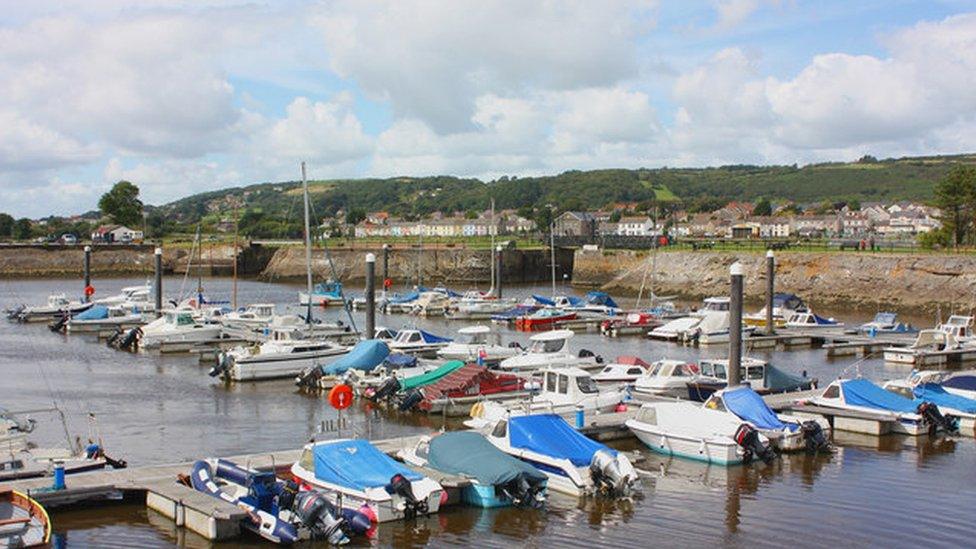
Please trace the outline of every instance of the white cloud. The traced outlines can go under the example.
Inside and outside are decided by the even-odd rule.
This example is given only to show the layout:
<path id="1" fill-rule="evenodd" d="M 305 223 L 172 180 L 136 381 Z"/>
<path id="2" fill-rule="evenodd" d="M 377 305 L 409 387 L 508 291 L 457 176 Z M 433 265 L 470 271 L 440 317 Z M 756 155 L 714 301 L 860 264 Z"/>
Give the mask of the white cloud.
<path id="1" fill-rule="evenodd" d="M 263 152 L 273 157 L 294 161 L 305 160 L 328 164 L 350 161 L 366 157 L 372 150 L 372 139 L 364 134 L 362 126 L 352 109 L 354 101 L 349 93 L 341 93 L 328 102 L 314 102 L 304 97 L 294 99 L 287 108 L 286 117 L 274 123 L 268 131 L 266 147 L 262 144 Z"/>
<path id="2" fill-rule="evenodd" d="M 25 171 L 36 170 L 40 167 L 48 169 L 91 162 L 98 157 L 97 147 L 81 143 L 50 128 L 34 123 L 16 112 L 0 110 L 0 171 Z"/>

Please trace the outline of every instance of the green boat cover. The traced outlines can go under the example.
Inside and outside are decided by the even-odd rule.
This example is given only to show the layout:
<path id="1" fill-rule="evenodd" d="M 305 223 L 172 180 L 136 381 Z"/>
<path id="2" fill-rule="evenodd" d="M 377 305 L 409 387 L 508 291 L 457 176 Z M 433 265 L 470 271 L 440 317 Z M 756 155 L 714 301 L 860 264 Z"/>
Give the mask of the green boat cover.
<path id="1" fill-rule="evenodd" d="M 439 380 L 443 377 L 451 373 L 464 366 L 465 362 L 461 361 L 449 361 L 436 369 L 424 374 L 407 378 L 401 381 L 401 390 L 405 391 L 419 387 L 422 387 L 433 383 Z"/>
<path id="2" fill-rule="evenodd" d="M 476 479 L 481 485 L 494 486 L 505 484 L 523 474 L 528 479 L 540 482 L 546 479 L 545 475 L 533 466 L 501 451 L 485 439 L 482 435 L 468 431 L 444 433 L 431 439 L 429 447 L 428 463 L 432 468 L 446 473 L 462 475 Z"/>

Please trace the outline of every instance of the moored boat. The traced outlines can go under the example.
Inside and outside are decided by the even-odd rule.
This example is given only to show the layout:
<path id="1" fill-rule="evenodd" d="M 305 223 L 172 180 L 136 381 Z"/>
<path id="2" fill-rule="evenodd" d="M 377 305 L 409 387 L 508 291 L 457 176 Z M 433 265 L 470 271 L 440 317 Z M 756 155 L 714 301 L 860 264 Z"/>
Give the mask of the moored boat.
<path id="1" fill-rule="evenodd" d="M 861 412 L 890 423 L 891 432 L 917 436 L 941 431 L 954 432 L 958 427 L 952 418 L 948 418 L 942 414 L 937 405 L 926 402 L 915 404 L 912 400 L 886 390 L 866 379 L 857 378 L 853 379 L 838 379 L 829 384 L 820 395 L 809 400 L 810 404 L 845 411 Z"/>
<path id="2" fill-rule="evenodd" d="M 845 324 L 833 318 L 827 318 L 819 316 L 812 312 L 794 312 L 787 320 L 785 326 L 789 328 L 802 329 L 814 329 L 837 328 L 842 328 Z"/>
<path id="3" fill-rule="evenodd" d="M 522 331 L 535 331 L 539 330 L 550 329 L 555 326 L 560 322 L 577 319 L 577 313 L 554 308 L 543 308 L 529 314 L 515 318 L 515 329 Z"/>
<path id="4" fill-rule="evenodd" d="M 0 547 L 21 548 L 47 546 L 51 539 L 52 524 L 47 512 L 39 503 L 24 493 L 8 488 L 0 488 Z"/>
<path id="5" fill-rule="evenodd" d="M 325 307 L 337 304 L 342 304 L 343 299 L 341 282 L 330 280 L 324 283 L 319 283 L 315 285 L 311 293 L 305 292 L 299 292 L 299 305 L 304 306 L 312 305 Z"/>
<path id="6" fill-rule="evenodd" d="M 220 376 L 229 381 L 257 381 L 297 377 L 305 370 L 314 366 L 324 359 L 343 355 L 349 352 L 349 348 L 332 342 L 312 339 L 299 330 L 278 329 L 272 332 L 271 339 L 259 345 L 235 348 L 219 355 L 217 365 L 209 371 L 212 377 Z"/>
<path id="7" fill-rule="evenodd" d="M 694 379 L 700 372 L 698 365 L 684 360 L 663 359 L 653 363 L 646 373 L 638 377 L 634 382 L 633 391 L 637 393 L 661 397 L 685 398 L 688 394 L 688 382 Z"/>
<path id="8" fill-rule="evenodd" d="M 574 332 L 570 330 L 555 330 L 534 335 L 530 338 L 531 346 L 519 354 L 501 361 L 498 366 L 500 370 L 519 373 L 528 374 L 549 366 L 574 366 L 584 369 L 595 369 L 601 366 L 604 359 L 585 349 L 581 349 L 577 355 L 568 351 L 568 342 L 574 336 Z"/>
<path id="9" fill-rule="evenodd" d="M 761 394 L 790 392 L 816 388 L 817 379 L 807 377 L 805 371 L 798 376 L 779 369 L 767 362 L 749 357 L 742 357 L 739 378 Z M 729 363 L 728 359 L 703 359 L 698 363 L 699 374 L 686 382 L 688 399 L 695 401 L 705 401 L 714 392 L 727 386 Z"/>
<path id="10" fill-rule="evenodd" d="M 453 341 L 446 346 L 437 350 L 438 357 L 447 360 L 463 360 L 469 362 L 480 362 L 484 364 L 495 364 L 504 359 L 515 356 L 520 352 L 518 348 L 490 342 L 489 338 L 492 334 L 491 329 L 487 326 L 478 325 L 461 328 L 457 333 L 464 339 L 460 341 Z"/>
<path id="11" fill-rule="evenodd" d="M 646 374 L 651 365 L 639 358 L 634 356 L 618 356 L 616 360 L 608 364 L 600 371 L 592 375 L 592 379 L 598 383 L 633 383 L 640 377 Z"/>
<path id="12" fill-rule="evenodd" d="M 403 329 L 398 331 L 396 338 L 388 344 L 390 351 L 411 354 L 415 354 L 421 356 L 436 356 L 437 351 L 449 345 L 453 340 L 449 338 L 438 336 L 424 330 L 414 329 Z"/>
<path id="13" fill-rule="evenodd" d="M 731 414 L 741 421 L 747 422 L 768 439 L 773 447 L 782 452 L 806 451 L 811 452 L 829 450 L 829 423 L 825 420 L 802 419 L 788 414 L 778 414 L 772 410 L 758 393 L 748 386 L 738 386 L 717 391 L 703 404 L 703 408 Z"/>

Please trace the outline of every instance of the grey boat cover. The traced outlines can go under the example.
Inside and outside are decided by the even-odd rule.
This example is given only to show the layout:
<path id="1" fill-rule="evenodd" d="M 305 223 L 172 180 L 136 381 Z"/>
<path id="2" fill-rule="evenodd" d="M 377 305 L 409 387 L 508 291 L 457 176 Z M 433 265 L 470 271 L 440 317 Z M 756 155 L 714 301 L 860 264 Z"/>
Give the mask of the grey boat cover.
<path id="1" fill-rule="evenodd" d="M 766 377 L 766 387 L 772 392 L 783 392 L 799 390 L 810 389 L 812 385 L 812 379 L 807 377 L 800 376 L 788 373 L 771 365 L 767 365 L 765 373 Z"/>
<path id="2" fill-rule="evenodd" d="M 462 475 L 476 479 L 480 484 L 491 486 L 504 484 L 523 474 L 530 480 L 542 481 L 546 479 L 544 474 L 532 466 L 501 451 L 485 439 L 482 435 L 472 432 L 459 431 L 444 433 L 431 439 L 429 447 L 428 463 L 434 469 L 448 473 Z"/>

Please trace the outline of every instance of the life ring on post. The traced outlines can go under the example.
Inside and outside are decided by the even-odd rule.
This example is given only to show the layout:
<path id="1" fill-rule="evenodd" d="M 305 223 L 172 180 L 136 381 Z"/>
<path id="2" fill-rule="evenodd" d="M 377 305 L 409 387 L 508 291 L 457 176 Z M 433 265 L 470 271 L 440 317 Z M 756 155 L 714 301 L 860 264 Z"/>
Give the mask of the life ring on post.
<path id="1" fill-rule="evenodd" d="M 385 278 L 383 281 L 383 285 L 384 289 L 388 290 L 392 288 L 393 282 L 391 278 Z"/>
<path id="2" fill-rule="evenodd" d="M 352 405 L 353 397 L 353 392 L 351 387 L 346 384 L 339 384 L 331 389 L 328 395 L 328 400 L 332 407 L 338 410 L 345 409 Z"/>
<path id="3" fill-rule="evenodd" d="M 95 292 L 95 288 L 91 285 L 89 285 L 84 288 L 84 293 L 85 297 L 91 297 Z"/>

